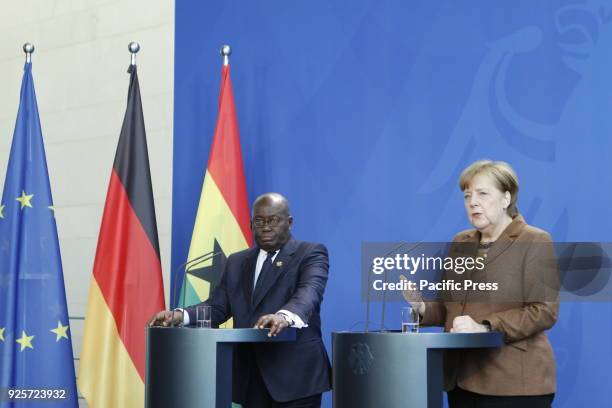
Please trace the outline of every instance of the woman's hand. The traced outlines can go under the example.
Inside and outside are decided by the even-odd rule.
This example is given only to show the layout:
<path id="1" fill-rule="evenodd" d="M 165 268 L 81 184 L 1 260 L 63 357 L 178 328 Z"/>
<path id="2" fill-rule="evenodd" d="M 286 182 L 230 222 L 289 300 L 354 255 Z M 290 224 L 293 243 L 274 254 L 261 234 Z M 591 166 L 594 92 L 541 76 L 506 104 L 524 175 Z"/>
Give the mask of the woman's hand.
<path id="1" fill-rule="evenodd" d="M 453 326 L 450 330 L 451 333 L 477 333 L 488 332 L 489 330 L 485 325 L 478 323 L 474 320 L 468 315 L 464 315 L 455 317 L 453 321 Z"/>
<path id="2" fill-rule="evenodd" d="M 425 312 L 425 304 L 422 297 L 421 293 L 417 290 L 404 290 L 402 293 L 405 299 L 419 314 L 419 315 L 423 316 Z M 410 282 L 408 281 L 410 280 L 403 275 L 400 275 L 401 282 L 402 281 Z"/>

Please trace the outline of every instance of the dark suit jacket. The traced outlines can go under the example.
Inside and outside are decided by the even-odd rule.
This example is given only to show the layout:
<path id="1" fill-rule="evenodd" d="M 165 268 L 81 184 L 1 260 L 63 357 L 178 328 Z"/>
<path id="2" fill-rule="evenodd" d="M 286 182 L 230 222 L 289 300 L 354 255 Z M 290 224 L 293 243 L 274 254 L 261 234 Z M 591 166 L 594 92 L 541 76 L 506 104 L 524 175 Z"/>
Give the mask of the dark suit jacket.
<path id="1" fill-rule="evenodd" d="M 521 216 L 517 215 L 488 252 L 483 270 L 471 270 L 460 276 L 452 271 L 445 278 L 463 278 L 481 282 L 498 282 L 501 290 L 490 293 L 488 300 L 471 291 L 450 294 L 442 302 L 427 302 L 422 324 L 444 326 L 447 332 L 452 327 L 454 318 L 461 315 L 468 315 L 478 322 L 489 322 L 493 330 L 503 333 L 506 345 L 493 349 L 471 349 L 447 352 L 445 357 L 445 389 L 449 390 L 458 385 L 462 388 L 480 394 L 506 396 L 554 394 L 556 387 L 555 359 L 545 331 L 556 323 L 559 311 L 558 294 L 558 271 L 551 239 L 547 232 L 526 224 Z M 481 236 L 477 230 L 468 230 L 460 233 L 455 237 L 449 255 L 456 256 L 471 246 L 474 254 Z"/>
<path id="2" fill-rule="evenodd" d="M 244 402 L 248 383 L 250 370 L 256 362 L 268 390 L 274 400 L 282 402 L 303 398 L 324 392 L 331 388 L 331 368 L 321 335 L 320 308 L 328 276 L 329 261 L 326 248 L 320 244 L 299 241 L 292 238 L 281 248 L 273 263 L 273 274 L 268 274 L 253 297 L 253 284 L 256 262 L 259 251 L 257 247 L 229 255 L 221 281 L 204 304 L 210 305 L 212 310 L 212 324 L 215 328 L 233 316 L 235 328 L 251 328 L 262 315 L 275 313 L 283 308 L 301 317 L 308 327 L 297 330 L 297 338 L 295 342 L 244 345 L 235 348 L 233 374 L 233 398 L 235 402 Z M 191 322 L 195 322 L 195 306 L 186 308 Z"/>

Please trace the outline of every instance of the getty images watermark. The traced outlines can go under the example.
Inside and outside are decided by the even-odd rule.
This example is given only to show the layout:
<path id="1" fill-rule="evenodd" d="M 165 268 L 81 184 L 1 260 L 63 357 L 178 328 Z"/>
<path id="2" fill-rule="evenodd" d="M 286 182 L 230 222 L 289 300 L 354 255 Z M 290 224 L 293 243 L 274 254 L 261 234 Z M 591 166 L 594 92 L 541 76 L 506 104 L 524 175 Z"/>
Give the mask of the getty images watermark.
<path id="1" fill-rule="evenodd" d="M 501 242 L 485 247 L 473 242 L 386 242 L 386 243 L 362 243 L 361 265 L 362 271 L 362 300 L 367 301 L 398 301 L 404 299 L 403 293 L 418 291 L 424 300 L 438 300 L 464 302 L 524 302 L 583 301 L 612 301 L 611 261 L 612 255 L 612 243 L 590 242 L 557 243 L 545 242 Z"/>

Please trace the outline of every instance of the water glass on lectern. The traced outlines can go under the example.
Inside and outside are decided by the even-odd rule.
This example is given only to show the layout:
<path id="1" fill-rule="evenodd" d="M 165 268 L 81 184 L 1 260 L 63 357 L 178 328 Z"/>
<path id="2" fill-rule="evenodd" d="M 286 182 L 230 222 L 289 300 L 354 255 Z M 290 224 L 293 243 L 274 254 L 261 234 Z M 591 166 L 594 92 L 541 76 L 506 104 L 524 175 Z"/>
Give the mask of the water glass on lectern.
<path id="1" fill-rule="evenodd" d="M 401 327 L 403 333 L 418 333 L 419 329 L 419 316 L 418 311 L 414 308 L 409 306 L 401 308 Z"/>
<path id="2" fill-rule="evenodd" d="M 206 305 L 202 306 L 197 306 L 196 311 L 196 327 L 201 328 L 211 328 L 211 307 Z"/>

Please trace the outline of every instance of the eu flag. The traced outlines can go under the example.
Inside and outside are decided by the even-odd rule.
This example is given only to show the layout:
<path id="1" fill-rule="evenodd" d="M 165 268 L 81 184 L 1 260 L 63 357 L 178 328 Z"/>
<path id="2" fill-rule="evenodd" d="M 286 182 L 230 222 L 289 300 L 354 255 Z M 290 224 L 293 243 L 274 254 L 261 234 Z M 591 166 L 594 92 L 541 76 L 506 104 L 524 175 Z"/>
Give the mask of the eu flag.
<path id="1" fill-rule="evenodd" d="M 0 209 L 0 407 L 78 407 L 72 347 L 58 239 L 47 166 L 30 63 L 24 67 L 19 106 Z"/>

